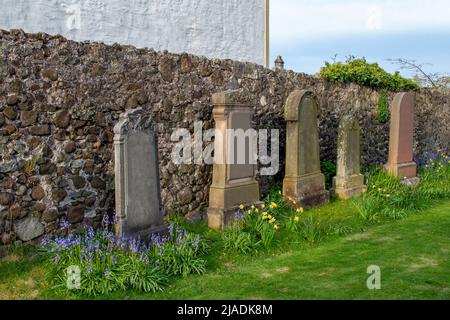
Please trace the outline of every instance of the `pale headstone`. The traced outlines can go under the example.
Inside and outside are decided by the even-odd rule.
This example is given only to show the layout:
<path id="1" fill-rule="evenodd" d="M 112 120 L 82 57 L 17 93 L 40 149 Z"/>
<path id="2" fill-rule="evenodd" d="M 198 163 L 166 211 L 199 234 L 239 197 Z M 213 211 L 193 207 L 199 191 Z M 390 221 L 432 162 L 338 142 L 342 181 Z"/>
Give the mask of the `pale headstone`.
<path id="1" fill-rule="evenodd" d="M 413 145 L 414 123 L 414 97 L 409 93 L 399 93 L 395 96 L 391 111 L 390 141 L 389 144 L 389 157 L 388 162 L 385 166 L 386 170 L 395 177 L 401 177 L 406 183 L 410 183 L 405 180 L 416 180 L 417 166 L 413 159 Z"/>
<path id="2" fill-rule="evenodd" d="M 309 207 L 318 205 L 329 202 L 329 193 L 325 188 L 325 176 L 321 173 L 320 164 L 319 129 L 318 124 L 319 106 L 312 92 L 304 90 L 295 90 L 288 98 L 285 107 L 285 118 L 287 122 L 286 161 L 286 167 L 285 178 L 283 182 L 283 196 L 295 199 L 298 206 Z"/>
<path id="3" fill-rule="evenodd" d="M 208 223 L 209 227 L 215 229 L 222 229 L 232 221 L 240 205 L 249 206 L 259 202 L 259 185 L 255 178 L 256 164 L 255 150 L 256 144 L 256 131 L 250 128 L 253 114 L 253 107 L 249 104 L 243 104 L 239 102 L 243 100 L 238 91 L 228 91 L 212 95 L 212 101 L 214 106 L 213 113 L 216 129 L 214 147 L 213 179 L 209 194 Z M 239 145 L 239 140 L 246 143 Z"/>
<path id="4" fill-rule="evenodd" d="M 333 180 L 333 189 L 335 194 L 342 199 L 348 199 L 362 194 L 366 188 L 364 184 L 364 177 L 360 172 L 360 128 L 357 120 L 353 116 L 347 115 L 342 118 L 339 125 L 338 133 L 337 156 L 337 175 Z"/>
<path id="5" fill-rule="evenodd" d="M 157 150 L 157 141 L 149 118 L 143 115 L 141 108 L 122 113 L 119 121 L 114 128 L 115 164 L 116 232 L 119 237 L 139 237 L 144 238 L 150 234 L 160 232 L 165 229 L 160 202 L 160 185 Z"/>

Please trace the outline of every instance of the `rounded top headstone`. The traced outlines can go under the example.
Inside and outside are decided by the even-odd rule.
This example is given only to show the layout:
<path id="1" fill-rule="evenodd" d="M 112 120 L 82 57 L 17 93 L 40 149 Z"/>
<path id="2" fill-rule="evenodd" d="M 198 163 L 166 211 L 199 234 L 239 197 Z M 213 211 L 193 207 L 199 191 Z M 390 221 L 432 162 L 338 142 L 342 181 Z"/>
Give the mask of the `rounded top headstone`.
<path id="1" fill-rule="evenodd" d="M 294 90 L 287 99 L 285 106 L 285 121 L 299 121 L 299 111 L 304 102 L 308 99 L 311 99 L 316 107 L 316 111 L 318 114 L 318 105 L 315 100 L 313 92 L 309 90 Z"/>

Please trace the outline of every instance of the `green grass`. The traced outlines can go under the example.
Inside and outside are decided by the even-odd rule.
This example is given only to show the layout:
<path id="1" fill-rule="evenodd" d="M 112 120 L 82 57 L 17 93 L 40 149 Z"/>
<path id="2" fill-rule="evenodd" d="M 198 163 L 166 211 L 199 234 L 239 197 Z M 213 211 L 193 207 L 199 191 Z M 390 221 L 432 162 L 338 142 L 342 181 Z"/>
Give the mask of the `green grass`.
<path id="1" fill-rule="evenodd" d="M 328 205 L 307 211 L 301 220 L 307 220 L 310 215 L 317 223 L 317 241 L 311 244 L 307 241 L 299 241 L 301 237 L 287 234 L 278 238 L 274 246 L 268 250 L 245 255 L 223 253 L 217 241 L 212 241 L 212 250 L 208 257 L 208 271 L 205 275 L 175 278 L 163 293 L 143 293 L 131 290 L 98 297 L 102 299 L 450 299 L 450 242 L 448 230 L 450 230 L 450 200 L 441 200 L 399 221 L 384 221 L 382 225 L 373 225 L 359 218 L 356 208 L 343 201 L 334 201 Z M 85 298 L 59 288 L 49 287 L 44 262 L 34 249 L 25 247 L 15 250 L 0 261 L 0 299 L 64 299 Z M 377 265 L 381 268 L 382 290 L 371 291 L 366 288 L 367 271 L 369 265 Z M 195 229 L 212 240 L 220 238 L 218 233 L 208 231 L 204 225 L 196 225 Z"/>

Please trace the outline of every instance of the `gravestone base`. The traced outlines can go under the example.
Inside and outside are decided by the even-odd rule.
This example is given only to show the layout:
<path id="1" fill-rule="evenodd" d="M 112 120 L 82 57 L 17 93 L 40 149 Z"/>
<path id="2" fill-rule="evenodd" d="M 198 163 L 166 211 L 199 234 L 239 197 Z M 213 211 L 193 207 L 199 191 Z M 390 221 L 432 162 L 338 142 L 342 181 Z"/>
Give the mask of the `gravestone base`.
<path id="1" fill-rule="evenodd" d="M 414 162 L 410 162 L 406 163 L 390 164 L 389 163 L 385 165 L 385 170 L 386 168 L 387 172 L 396 177 L 399 177 L 403 179 L 415 178 L 417 173 L 417 164 Z"/>
<path id="2" fill-rule="evenodd" d="M 222 229 L 230 224 L 234 218 L 235 213 L 239 210 L 239 207 L 242 203 L 245 207 L 249 207 L 252 205 L 257 205 L 261 203 L 259 200 L 259 185 L 255 180 L 250 183 L 237 185 L 235 186 L 217 187 L 211 186 L 209 200 L 210 205 L 207 211 L 208 221 L 208 226 L 213 229 Z M 249 199 L 254 199 L 250 203 Z"/>
<path id="3" fill-rule="evenodd" d="M 149 240 L 152 234 L 164 234 L 168 233 L 168 228 L 166 225 L 154 226 L 147 228 L 143 229 L 141 228 L 137 229 L 129 228 L 127 227 L 126 222 L 122 221 L 121 223 L 116 225 L 116 235 L 119 239 L 123 238 L 132 239 L 136 239 L 138 238 L 144 241 Z M 121 225 L 121 229 L 117 228 Z"/>
<path id="4" fill-rule="evenodd" d="M 400 181 L 400 183 L 406 186 L 413 188 L 417 187 L 420 183 L 420 178 L 416 177 L 411 177 L 413 178 L 409 178 L 403 179 Z"/>
<path id="5" fill-rule="evenodd" d="M 286 197 L 291 197 L 297 202 L 296 207 L 310 208 L 313 207 L 328 203 L 330 199 L 329 191 L 325 190 L 325 179 L 323 173 L 318 173 L 310 175 L 294 178 L 296 177 L 286 177 L 283 182 L 283 195 Z"/>
<path id="6" fill-rule="evenodd" d="M 333 182 L 333 194 L 342 199 L 346 200 L 355 197 L 359 196 L 366 190 L 366 186 L 364 184 L 364 175 L 358 174 L 359 175 L 354 175 L 347 177 L 334 177 Z"/>

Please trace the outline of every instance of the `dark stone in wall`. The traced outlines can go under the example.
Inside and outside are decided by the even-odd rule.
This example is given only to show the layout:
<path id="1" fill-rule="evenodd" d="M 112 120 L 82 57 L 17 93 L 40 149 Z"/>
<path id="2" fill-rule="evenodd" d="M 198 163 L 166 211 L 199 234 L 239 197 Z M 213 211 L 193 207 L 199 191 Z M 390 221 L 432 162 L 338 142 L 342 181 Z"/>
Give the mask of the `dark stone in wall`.
<path id="1" fill-rule="evenodd" d="M 289 71 L 273 71 L 251 63 L 242 63 L 230 60 L 212 60 L 187 54 L 180 55 L 116 45 L 112 46 L 96 43 L 79 43 L 43 33 L 36 35 L 19 32 L 0 31 L 0 61 L 5 67 L 0 82 L 0 179 L 0 219 L 6 219 L 11 208 L 16 219 L 26 218 L 34 210 L 42 210 L 40 221 L 45 227 L 45 232 L 54 232 L 63 217 L 74 223 L 97 221 L 103 213 L 112 213 L 114 209 L 113 127 L 124 110 L 140 106 L 153 119 L 158 139 L 162 200 L 164 213 L 177 212 L 192 215 L 202 211 L 207 205 L 212 174 L 210 165 L 176 166 L 169 160 L 174 143 L 169 139 L 174 128 L 187 128 L 193 135 L 194 121 L 203 121 L 203 129 L 213 128 L 211 94 L 230 89 L 240 89 L 243 97 L 255 106 L 254 127 L 258 129 L 280 129 L 280 170 L 274 179 L 275 183 L 281 184 L 284 173 L 285 135 L 284 102 L 293 89 L 309 89 L 316 93 L 321 109 L 320 117 L 321 159 L 335 161 L 337 130 L 340 117 L 346 113 L 351 113 L 359 119 L 362 130 L 362 163 L 384 163 L 387 157 L 389 124 L 380 124 L 376 118 L 379 92 L 354 85 L 340 85 L 328 83 L 318 78 Z M 416 93 L 415 153 L 439 149 L 449 151 L 450 129 L 450 92 L 443 90 L 422 90 Z M 259 177 L 262 194 L 267 191 L 271 183 L 268 177 Z M 32 192 L 37 185 L 44 190 L 44 195 L 37 193 Z M 24 55 L 24 46 L 31 49 L 31 54 Z M 29 225 L 41 228 L 33 219 Z M 393 93 L 388 93 L 389 101 L 393 100 Z M 92 218 L 92 211 L 98 216 Z"/>

